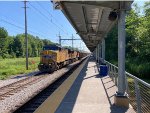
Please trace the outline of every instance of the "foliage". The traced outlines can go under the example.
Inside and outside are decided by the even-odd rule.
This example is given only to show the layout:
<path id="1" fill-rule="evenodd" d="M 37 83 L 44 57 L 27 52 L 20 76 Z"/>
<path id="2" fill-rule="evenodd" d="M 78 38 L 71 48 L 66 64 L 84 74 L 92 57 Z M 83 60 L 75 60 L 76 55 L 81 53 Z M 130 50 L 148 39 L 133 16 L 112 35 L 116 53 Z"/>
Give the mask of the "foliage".
<path id="1" fill-rule="evenodd" d="M 106 52 L 107 50 L 106 55 L 106 59 L 109 61 L 112 59 L 116 61 L 117 60 L 118 50 L 117 51 L 118 45 L 118 38 L 117 31 L 117 27 L 115 26 L 107 36 L 106 41 Z"/>
<path id="2" fill-rule="evenodd" d="M 144 9 L 144 14 L 142 15 L 141 16 L 140 9 L 136 4 L 133 5 L 133 9 L 130 11 L 128 13 L 126 17 L 126 70 L 135 75 L 141 78 L 150 78 L 149 74 L 150 72 L 150 20 L 150 2 L 145 2 Z M 117 63 L 117 58 L 118 52 L 117 54 L 118 49 L 117 44 L 118 46 L 117 37 L 117 26 L 115 26 L 107 36 L 106 41 L 106 60 Z"/>
<path id="3" fill-rule="evenodd" d="M 0 79 L 5 79 L 12 75 L 21 74 L 22 74 L 26 73 L 31 72 L 36 69 L 37 69 L 37 66 L 40 60 L 40 58 L 38 57 L 32 57 L 34 58 L 29 58 L 29 70 L 26 70 L 25 61 L 26 61 L 25 58 L 15 58 L 11 59 L 13 58 L 7 59 L 9 58 L 5 59 L 0 59 Z"/>
<path id="4" fill-rule="evenodd" d="M 6 30 L 2 27 L 0 27 L 0 58 L 13 58 L 17 57 L 17 58 L 21 57 L 25 57 L 26 52 L 25 47 L 25 35 L 23 34 L 18 34 L 15 36 L 8 36 L 7 30 Z M 43 46 L 46 45 L 55 44 L 49 40 L 45 39 L 40 39 L 39 37 L 28 34 L 28 53 L 29 57 L 36 57 L 40 55 L 40 51 L 41 51 Z"/>
<path id="5" fill-rule="evenodd" d="M 33 70 L 37 69 L 37 65 L 39 62 L 40 51 L 41 51 L 44 45 L 46 45 L 55 44 L 49 40 L 45 39 L 40 39 L 39 37 L 28 34 L 27 36 L 28 38 L 28 56 L 33 58 L 29 58 L 29 70 L 26 70 L 25 67 L 25 58 L 24 58 L 26 53 L 25 46 L 25 35 L 23 34 L 18 34 L 15 36 L 9 36 L 7 31 L 5 28 L 1 27 L 0 28 L 0 79 L 5 79 L 9 77 L 10 75 L 21 74 L 33 71 Z"/>
<path id="6" fill-rule="evenodd" d="M 79 51 L 79 49 L 78 48 L 74 48 L 73 46 L 73 48 L 70 46 L 64 46 L 62 47 L 67 48 L 71 50 L 75 50 Z"/>
<path id="7" fill-rule="evenodd" d="M 1 29 L 0 27 L 0 56 L 3 58 L 5 58 L 7 53 L 7 38 L 8 34 L 6 30 L 2 27 Z"/>

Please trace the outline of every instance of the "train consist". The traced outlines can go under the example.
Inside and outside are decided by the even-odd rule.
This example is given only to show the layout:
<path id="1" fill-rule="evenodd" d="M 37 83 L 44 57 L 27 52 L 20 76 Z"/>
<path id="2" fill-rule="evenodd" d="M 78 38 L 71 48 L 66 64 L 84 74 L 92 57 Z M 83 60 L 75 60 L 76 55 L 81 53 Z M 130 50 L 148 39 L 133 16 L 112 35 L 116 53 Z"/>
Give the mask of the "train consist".
<path id="1" fill-rule="evenodd" d="M 47 72 L 50 73 L 54 72 L 54 71 L 59 69 L 66 65 L 70 64 L 86 56 L 87 54 L 87 53 L 71 50 L 67 48 L 63 48 L 56 45 L 46 45 L 48 46 L 44 46 L 40 56 L 40 62 L 38 66 L 38 69 L 43 72 Z"/>

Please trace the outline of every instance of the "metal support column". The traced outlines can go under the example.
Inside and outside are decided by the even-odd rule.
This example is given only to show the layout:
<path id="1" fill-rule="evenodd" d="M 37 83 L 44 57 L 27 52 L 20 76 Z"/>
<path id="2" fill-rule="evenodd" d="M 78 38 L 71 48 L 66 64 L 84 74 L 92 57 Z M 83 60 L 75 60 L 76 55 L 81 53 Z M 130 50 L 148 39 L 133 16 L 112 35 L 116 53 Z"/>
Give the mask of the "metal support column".
<path id="1" fill-rule="evenodd" d="M 99 63 L 101 63 L 101 43 L 99 43 Z"/>
<path id="2" fill-rule="evenodd" d="M 95 52 L 95 51 L 94 49 L 93 54 L 95 60 L 95 55 L 96 57 Z"/>
<path id="3" fill-rule="evenodd" d="M 97 61 L 99 64 L 99 43 L 97 46 Z"/>
<path id="4" fill-rule="evenodd" d="M 123 2 L 120 2 L 120 8 L 118 20 L 118 91 L 117 91 L 115 96 L 114 97 L 114 102 L 116 105 L 124 107 L 129 108 L 129 99 L 127 93 L 125 92 L 126 90 L 126 86 L 125 82 L 126 84 L 125 80 L 126 82 L 125 67 L 125 11 L 124 6 L 125 8 L 125 2 L 121 1 Z"/>
<path id="5" fill-rule="evenodd" d="M 99 43 L 99 61 L 101 64 L 101 43 Z"/>
<path id="6" fill-rule="evenodd" d="M 101 44 L 102 46 L 101 42 L 99 45 L 100 45 L 99 51 L 101 52 L 99 54 L 100 58 L 100 63 L 102 59 L 102 48 Z"/>
<path id="7" fill-rule="evenodd" d="M 105 57 L 105 39 L 103 39 L 102 42 L 102 59 L 104 63 Z"/>
<path id="8" fill-rule="evenodd" d="M 74 47 L 73 42 L 74 38 L 73 40 L 73 33 L 72 36 L 72 51 Z"/>
<path id="9" fill-rule="evenodd" d="M 97 46 L 96 48 L 96 63 L 97 61 Z"/>
<path id="10" fill-rule="evenodd" d="M 95 48 L 95 60 L 97 60 L 97 48 Z"/>
<path id="11" fill-rule="evenodd" d="M 118 23 L 118 90 L 117 94 L 119 95 L 123 95 L 121 96 L 125 95 L 125 77 L 126 79 L 125 74 L 125 10 L 121 10 L 120 13 Z"/>
<path id="12" fill-rule="evenodd" d="M 93 53 L 94 53 L 94 57 L 96 60 L 96 48 Z"/>

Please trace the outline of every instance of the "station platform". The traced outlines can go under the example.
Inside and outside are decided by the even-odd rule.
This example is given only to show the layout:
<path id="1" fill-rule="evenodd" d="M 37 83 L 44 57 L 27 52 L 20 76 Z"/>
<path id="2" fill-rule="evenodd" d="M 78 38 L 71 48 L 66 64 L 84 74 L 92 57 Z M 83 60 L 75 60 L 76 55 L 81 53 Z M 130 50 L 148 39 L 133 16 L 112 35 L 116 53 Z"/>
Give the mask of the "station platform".
<path id="1" fill-rule="evenodd" d="M 78 67 L 77 72 L 75 72 L 71 75 L 73 79 L 66 80 L 66 85 L 65 83 L 60 86 L 60 89 L 57 90 L 34 112 L 37 113 L 135 113 L 131 106 L 128 109 L 123 107 L 115 106 L 114 103 L 114 97 L 115 93 L 117 90 L 117 88 L 109 76 L 107 76 L 101 77 L 99 74 L 98 67 L 96 63 L 91 56 L 90 58 L 84 61 L 80 67 Z"/>

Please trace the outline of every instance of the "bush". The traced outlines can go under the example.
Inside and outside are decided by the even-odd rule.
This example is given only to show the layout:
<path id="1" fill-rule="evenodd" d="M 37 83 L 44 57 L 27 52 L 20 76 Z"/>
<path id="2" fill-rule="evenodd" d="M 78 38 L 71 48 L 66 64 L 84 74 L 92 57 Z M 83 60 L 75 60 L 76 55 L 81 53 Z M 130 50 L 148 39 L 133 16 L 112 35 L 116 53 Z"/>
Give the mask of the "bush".
<path id="1" fill-rule="evenodd" d="M 132 60 L 127 60 L 126 65 L 126 71 L 127 71 L 132 74 L 140 78 L 145 78 L 150 79 L 150 75 L 149 77 L 150 71 L 150 63 L 148 62 L 138 62 L 141 60 L 136 61 L 138 60 L 136 59 Z"/>

